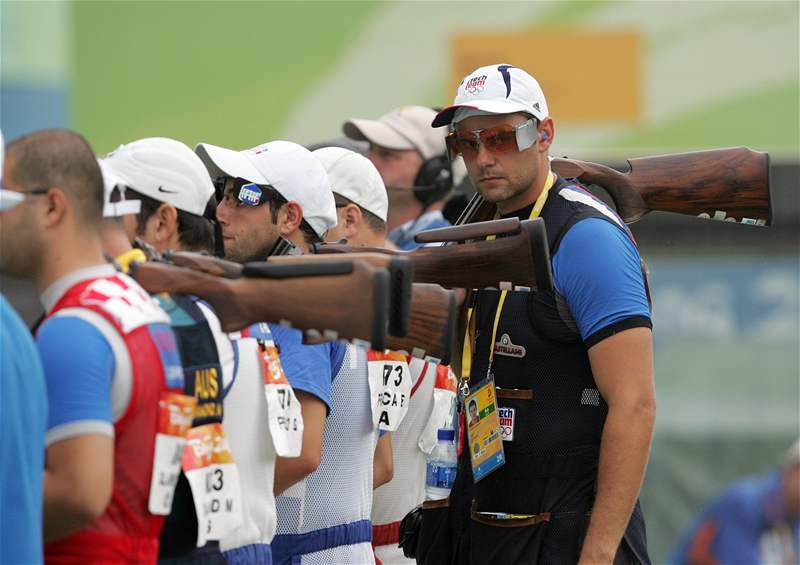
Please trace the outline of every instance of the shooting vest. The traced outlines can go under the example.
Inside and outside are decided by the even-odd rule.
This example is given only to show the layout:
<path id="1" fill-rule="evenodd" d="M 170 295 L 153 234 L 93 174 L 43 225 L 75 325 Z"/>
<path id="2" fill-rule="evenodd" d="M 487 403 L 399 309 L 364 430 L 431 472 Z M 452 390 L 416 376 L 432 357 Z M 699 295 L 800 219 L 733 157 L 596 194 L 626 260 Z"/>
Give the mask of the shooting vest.
<path id="1" fill-rule="evenodd" d="M 594 380 L 586 348 L 563 297 L 554 291 L 508 291 L 498 326 L 493 371 L 502 425 L 513 439 L 503 442 L 506 464 L 476 484 L 473 480 L 468 449 L 463 449 L 451 498 L 455 532 L 468 527 L 471 510 L 527 515 L 550 514 L 549 523 L 533 526 L 547 531 L 545 545 L 539 550 L 547 562 L 575 562 L 586 531 L 595 493 L 600 442 L 608 407 L 600 395 Z M 583 219 L 596 218 L 609 222 L 634 241 L 626 225 L 604 204 L 582 188 L 558 178 L 541 212 L 547 231 L 550 256 L 554 257 L 564 236 L 572 226 Z M 477 327 L 470 377 L 471 386 L 482 380 L 487 372 L 494 320 L 500 297 L 499 290 L 487 289 L 478 292 L 474 312 Z M 642 514 L 637 503 L 625 537 L 643 562 L 647 562 Z M 505 557 L 509 562 L 535 560 L 535 555 L 515 556 Z M 472 551 L 483 543 L 479 535 L 473 535 Z M 632 324 L 646 326 L 649 321 Z M 503 529 L 494 526 L 489 532 Z"/>
<path id="2" fill-rule="evenodd" d="M 224 390 L 223 375 L 215 340 L 206 318 L 194 297 L 183 295 L 157 295 L 163 309 L 170 315 L 171 325 L 179 346 L 184 374 L 184 393 L 197 399 L 192 427 L 215 423 L 222 423 Z M 183 556 L 194 552 L 196 548 L 198 522 L 192 492 L 185 474 L 181 472 L 176 489 L 171 513 L 167 518 L 162 531 L 159 555 L 163 558 Z M 215 542 L 210 542 L 205 546 L 214 553 L 219 544 Z"/>
<path id="3" fill-rule="evenodd" d="M 214 423 L 222 423 L 224 390 L 223 375 L 215 340 L 206 318 L 198 305 L 195 297 L 180 294 L 170 295 L 163 293 L 153 296 L 170 318 L 170 325 L 177 340 L 184 377 L 184 394 L 195 397 L 197 402 L 191 427 Z M 159 557 L 166 558 L 185 556 L 196 551 L 198 521 L 191 489 L 185 474 L 181 471 L 175 491 L 170 514 L 166 518 L 160 537 Z M 141 249 L 136 248 L 117 257 L 115 261 L 126 273 L 134 261 L 147 262 L 147 254 Z M 216 541 L 205 545 L 213 552 L 218 551 Z"/>
<path id="4" fill-rule="evenodd" d="M 157 559 L 159 534 L 165 517 L 149 514 L 148 505 L 159 412 L 159 399 L 164 392 L 182 392 L 183 382 L 175 339 L 168 325 L 169 319 L 154 303 L 148 294 L 123 273 L 81 281 L 69 289 L 49 313 L 48 317 L 66 308 L 81 308 L 96 313 L 109 322 L 121 337 L 129 354 L 132 372 L 132 385 L 130 402 L 124 414 L 114 425 L 114 480 L 111 500 L 101 517 L 75 534 L 45 546 L 45 554 L 47 563 L 153 563 Z"/>
<path id="5" fill-rule="evenodd" d="M 342 364 L 332 383 L 331 394 L 331 409 L 325 425 L 321 463 L 315 471 L 276 498 L 279 519 L 277 535 L 272 542 L 273 560 L 277 565 L 300 562 L 300 556 L 311 563 L 371 563 L 373 559 L 371 542 L 372 530 L 370 518 L 373 490 L 373 462 L 378 433 L 373 422 L 370 407 L 371 398 L 367 370 L 367 351 L 363 348 L 348 344 Z"/>

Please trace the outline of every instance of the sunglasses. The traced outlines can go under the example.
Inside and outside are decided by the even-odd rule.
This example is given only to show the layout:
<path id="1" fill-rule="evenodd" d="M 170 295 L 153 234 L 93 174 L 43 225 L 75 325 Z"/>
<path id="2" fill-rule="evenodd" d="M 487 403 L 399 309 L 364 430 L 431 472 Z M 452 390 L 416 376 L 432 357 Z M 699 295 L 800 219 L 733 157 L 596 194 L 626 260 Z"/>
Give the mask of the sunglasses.
<path id="1" fill-rule="evenodd" d="M 256 207 L 261 205 L 268 201 L 286 202 L 285 198 L 271 186 L 267 185 L 260 185 L 241 178 L 221 177 L 214 182 L 218 201 L 222 201 L 223 199 L 230 198 L 240 204 L 252 207 Z"/>
<path id="2" fill-rule="evenodd" d="M 504 124 L 489 128 L 469 131 L 453 130 L 445 138 L 448 156 L 452 161 L 460 154 L 465 158 L 475 158 L 478 153 L 480 146 L 493 153 L 498 154 L 522 151 L 530 147 L 536 143 L 537 136 L 535 119 L 531 118 L 516 126 Z"/>
<path id="3" fill-rule="evenodd" d="M 45 195 L 49 193 L 49 189 L 33 189 L 25 191 L 15 191 L 4 188 L 0 184 L 0 211 L 8 210 L 15 207 L 22 202 L 28 197 Z"/>

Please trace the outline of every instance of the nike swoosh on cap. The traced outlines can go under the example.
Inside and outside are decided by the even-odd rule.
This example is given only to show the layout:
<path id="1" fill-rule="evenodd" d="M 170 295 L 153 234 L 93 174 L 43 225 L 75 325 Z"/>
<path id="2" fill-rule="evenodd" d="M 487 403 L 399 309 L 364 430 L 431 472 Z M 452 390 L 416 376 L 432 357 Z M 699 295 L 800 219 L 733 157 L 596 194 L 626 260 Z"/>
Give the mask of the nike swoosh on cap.
<path id="1" fill-rule="evenodd" d="M 172 194 L 176 194 L 179 192 L 177 191 L 169 190 L 162 188 L 164 187 L 159 186 L 158 189 L 159 192 Z"/>

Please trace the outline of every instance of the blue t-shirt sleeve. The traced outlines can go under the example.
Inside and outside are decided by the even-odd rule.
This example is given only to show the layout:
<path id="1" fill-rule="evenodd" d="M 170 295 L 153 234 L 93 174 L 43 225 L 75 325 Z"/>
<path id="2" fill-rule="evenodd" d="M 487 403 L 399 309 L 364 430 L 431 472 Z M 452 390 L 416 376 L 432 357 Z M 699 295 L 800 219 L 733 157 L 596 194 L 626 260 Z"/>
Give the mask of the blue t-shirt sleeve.
<path id="1" fill-rule="evenodd" d="M 49 406 L 49 415 L 47 427 L 48 444 L 77 434 L 102 432 L 113 433 L 113 425 L 111 403 L 111 385 L 115 370 L 115 360 L 110 344 L 97 328 L 83 319 L 67 316 L 56 316 L 45 321 L 40 328 L 36 338 L 36 343 L 41 359 L 46 381 Z M 67 425 L 71 431 L 67 432 Z"/>
<path id="2" fill-rule="evenodd" d="M 589 218 L 577 222 L 564 236 L 553 259 L 554 282 L 557 290 L 564 297 L 582 338 L 589 347 L 614 333 L 613 328 L 621 330 L 629 327 L 650 326 L 650 312 L 637 248 L 627 234 L 607 221 L 599 218 Z"/>
<path id="3" fill-rule="evenodd" d="M 313 395 L 325 403 L 329 412 L 331 407 L 331 392 L 332 372 L 330 348 L 328 344 L 312 345 L 302 345 L 302 333 L 298 330 L 270 324 L 269 326 L 273 339 L 279 350 L 281 364 L 287 379 L 293 388 Z"/>

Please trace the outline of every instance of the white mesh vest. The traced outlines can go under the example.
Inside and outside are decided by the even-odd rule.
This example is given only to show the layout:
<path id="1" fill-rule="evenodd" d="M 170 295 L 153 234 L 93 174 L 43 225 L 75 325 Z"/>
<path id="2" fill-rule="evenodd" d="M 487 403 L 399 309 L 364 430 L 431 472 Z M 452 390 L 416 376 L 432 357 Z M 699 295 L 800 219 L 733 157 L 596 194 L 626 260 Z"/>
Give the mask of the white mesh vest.
<path id="1" fill-rule="evenodd" d="M 301 534 L 369 519 L 372 505 L 373 462 L 378 433 L 372 422 L 366 351 L 359 347 L 348 345 L 341 367 L 332 383 L 332 407 L 327 419 L 324 432 L 322 460 L 317 470 L 277 498 L 278 516 L 278 534 Z M 303 555 L 302 564 L 314 565 L 374 563 L 371 544 L 367 542 L 354 545 L 336 547 Z"/>
<path id="2" fill-rule="evenodd" d="M 433 406 L 433 392 L 436 380 L 435 365 L 413 357 L 409 364 L 415 387 L 422 377 L 422 382 L 413 393 L 407 414 L 396 431 L 392 435 L 392 442 L 394 469 L 393 480 L 375 490 L 371 516 L 374 525 L 383 525 L 401 520 L 407 513 L 425 499 L 426 454 L 419 448 L 419 440 L 430 417 Z M 375 554 L 384 564 L 401 563 L 412 564 L 416 562 L 404 557 L 401 549 L 397 548 L 396 544 L 376 547 Z"/>

